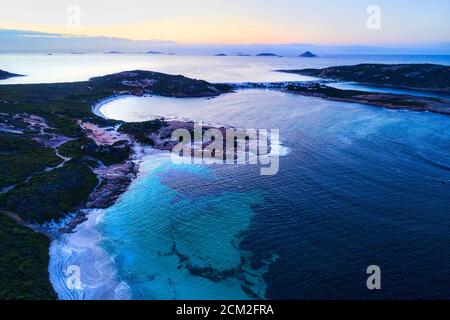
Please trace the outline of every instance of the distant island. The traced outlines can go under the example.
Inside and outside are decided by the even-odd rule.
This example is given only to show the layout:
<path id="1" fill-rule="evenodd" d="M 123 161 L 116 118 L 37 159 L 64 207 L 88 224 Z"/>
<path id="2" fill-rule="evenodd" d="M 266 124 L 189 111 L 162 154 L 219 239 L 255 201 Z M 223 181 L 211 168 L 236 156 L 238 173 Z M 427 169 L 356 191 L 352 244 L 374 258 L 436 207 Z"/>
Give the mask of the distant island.
<path id="1" fill-rule="evenodd" d="M 314 54 L 309 51 L 307 51 L 302 54 L 298 56 L 300 57 L 311 58 L 316 57 L 318 56 Z"/>
<path id="2" fill-rule="evenodd" d="M 218 54 L 214 55 L 216 56 L 228 56 L 226 54 L 220 53 Z"/>
<path id="3" fill-rule="evenodd" d="M 272 53 L 259 53 L 261 54 L 257 54 L 257 56 L 270 57 L 280 57 L 282 56 Z"/>
<path id="4" fill-rule="evenodd" d="M 123 52 L 115 51 L 111 51 L 107 52 L 107 54 L 123 54 Z"/>
<path id="5" fill-rule="evenodd" d="M 147 51 L 146 54 L 150 54 L 159 55 L 164 54 L 164 53 L 157 51 Z"/>
<path id="6" fill-rule="evenodd" d="M 23 76 L 23 75 L 11 73 L 1 70 L 0 71 L 0 80 L 8 79 L 9 78 Z"/>
<path id="7" fill-rule="evenodd" d="M 450 93 L 450 66 L 431 64 L 361 64 L 350 66 L 339 66 L 320 69 L 280 70 L 279 71 L 339 81 L 348 81 L 371 85 L 387 87 L 393 87 L 406 89 Z"/>

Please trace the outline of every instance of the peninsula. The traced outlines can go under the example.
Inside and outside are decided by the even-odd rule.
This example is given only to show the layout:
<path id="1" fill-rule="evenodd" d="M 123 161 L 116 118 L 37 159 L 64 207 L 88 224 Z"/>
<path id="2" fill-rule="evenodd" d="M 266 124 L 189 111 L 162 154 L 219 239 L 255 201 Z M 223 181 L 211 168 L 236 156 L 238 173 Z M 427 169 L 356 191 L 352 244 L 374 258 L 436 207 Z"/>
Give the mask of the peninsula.
<path id="1" fill-rule="evenodd" d="M 2 80 L 14 77 L 22 76 L 22 75 L 11 73 L 1 70 L 0 71 L 0 80 Z"/>
<path id="2" fill-rule="evenodd" d="M 338 66 L 320 69 L 281 70 L 280 71 L 331 80 L 340 81 L 348 81 L 371 85 L 386 87 L 391 87 L 414 90 L 420 90 L 450 94 L 450 66 L 431 64 L 360 64 L 351 66 Z"/>
<path id="3" fill-rule="evenodd" d="M 212 97 L 230 91 L 232 87 L 225 85 L 214 85 L 208 82 L 184 77 L 137 70 L 99 77 L 84 82 L 48 84 L 6 85 L 0 86 L 0 189 L 0 272 L 0 299 L 52 299 L 56 297 L 48 278 L 48 254 L 49 238 L 56 236 L 48 223 L 59 222 L 58 233 L 71 232 L 76 225 L 85 220 L 81 208 L 103 208 L 112 205 L 133 179 L 138 169 L 132 160 L 136 144 L 146 144 L 164 147 L 162 137 L 156 133 L 161 130 L 170 137 L 169 128 L 179 128 L 183 123 L 170 124 L 162 120 L 157 120 L 121 127 L 122 122 L 104 119 L 95 115 L 91 108 L 102 100 L 116 96 L 151 94 L 172 97 Z"/>

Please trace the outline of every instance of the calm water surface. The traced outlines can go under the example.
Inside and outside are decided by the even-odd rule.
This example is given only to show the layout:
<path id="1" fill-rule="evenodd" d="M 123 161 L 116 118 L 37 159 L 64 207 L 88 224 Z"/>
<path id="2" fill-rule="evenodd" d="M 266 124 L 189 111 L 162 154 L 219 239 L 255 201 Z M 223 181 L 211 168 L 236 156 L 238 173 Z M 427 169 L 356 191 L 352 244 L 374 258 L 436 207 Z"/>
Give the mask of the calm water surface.
<path id="1" fill-rule="evenodd" d="M 211 99 L 176 99 L 156 97 L 127 97 L 105 104 L 100 111 L 106 116 L 127 121 L 141 121 L 157 115 L 248 128 L 280 128 L 281 141 L 288 151 L 280 160 L 280 172 L 274 176 L 262 177 L 258 166 L 206 166 L 173 164 L 167 154 L 159 153 L 148 156 L 142 162 L 140 175 L 114 206 L 101 212 L 95 226 L 99 235 L 93 235 L 112 259 L 116 270 L 113 274 L 120 283 L 126 283 L 133 298 L 146 299 L 245 298 L 261 297 L 278 299 L 315 298 L 450 298 L 450 118 L 437 114 L 387 110 L 363 105 L 340 103 L 274 91 L 244 90 Z M 94 76 L 133 69 L 153 70 L 219 82 L 306 80 L 310 78 L 272 71 L 279 69 L 317 67 L 371 62 L 388 63 L 428 62 L 450 65 L 450 56 L 324 56 L 317 59 L 248 57 L 201 57 L 122 55 L 4 55 L 0 56 L 0 69 L 29 76 L 4 80 L 0 84 L 78 81 Z M 366 267 L 375 264 L 382 269 L 382 291 L 373 292 L 366 289 Z M 85 238 L 80 234 L 72 251 L 65 250 L 72 244 L 69 240 L 53 246 L 62 252 L 76 252 Z M 54 252 L 51 265 L 60 263 L 58 269 L 62 271 L 66 260 L 54 258 L 64 256 Z M 92 259 L 92 254 L 71 260 Z M 72 297 L 59 292 L 61 297 Z"/>
<path id="2" fill-rule="evenodd" d="M 291 151 L 281 159 L 279 174 L 271 177 L 261 177 L 256 166 L 194 166 L 178 167 L 167 161 L 154 172 L 145 173 L 119 204 L 109 209 L 101 224 L 106 245 L 117 258 L 120 274 L 125 277 L 131 274 L 144 282 L 130 285 L 136 297 L 153 298 L 148 288 L 154 288 L 156 298 L 167 293 L 170 286 L 175 292 L 172 297 L 216 297 L 215 292 L 241 298 L 242 290 L 230 283 L 235 281 L 268 298 L 430 298 L 449 297 L 450 267 L 450 173 L 448 163 L 450 155 L 450 118 L 436 114 L 386 110 L 369 106 L 333 102 L 274 91 L 244 90 L 212 99 L 175 99 L 158 97 L 125 98 L 111 102 L 101 109 L 107 116 L 128 121 L 139 121 L 156 116 L 176 116 L 200 121 L 229 124 L 246 128 L 279 128 L 282 142 Z M 195 261 L 195 265 L 219 271 L 245 261 L 243 271 L 221 281 L 203 283 L 205 276 L 194 276 L 196 284 L 189 282 L 189 292 L 185 292 L 186 279 L 192 276 L 170 249 L 170 244 Z M 366 289 L 366 267 L 374 263 L 382 268 L 383 291 L 371 292 Z M 146 246 L 138 247 L 142 239 L 153 236 Z M 164 281 L 161 292 L 152 285 Z M 162 238 L 166 240 L 165 250 L 160 249 Z M 148 282 L 142 275 L 156 275 Z M 237 241 L 239 245 L 233 249 L 229 244 Z M 155 166 L 153 160 L 149 159 L 148 166 Z M 164 252 L 173 259 L 171 264 Z M 249 274 L 256 275 L 249 281 Z"/>

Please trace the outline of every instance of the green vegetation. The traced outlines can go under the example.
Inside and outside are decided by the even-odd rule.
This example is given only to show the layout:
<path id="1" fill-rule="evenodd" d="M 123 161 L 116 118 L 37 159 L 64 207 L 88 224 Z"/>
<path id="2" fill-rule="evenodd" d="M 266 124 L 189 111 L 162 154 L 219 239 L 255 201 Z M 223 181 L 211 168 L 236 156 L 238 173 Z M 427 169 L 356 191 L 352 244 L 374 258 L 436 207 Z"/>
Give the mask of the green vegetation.
<path id="1" fill-rule="evenodd" d="M 159 119 L 149 121 L 132 123 L 125 123 L 120 126 L 119 131 L 131 135 L 135 139 L 141 143 L 153 146 L 156 144 L 148 135 L 158 132 L 161 128 L 169 124 L 163 120 Z"/>
<path id="2" fill-rule="evenodd" d="M 110 146 L 108 145 L 98 146 L 92 139 L 84 137 L 74 140 L 68 141 L 59 148 L 60 155 L 71 158 L 86 159 L 87 157 L 94 158 L 101 161 L 105 165 L 110 165 L 120 163 L 128 159 L 131 153 L 131 149 L 128 143 L 124 141 L 119 141 Z"/>
<path id="3" fill-rule="evenodd" d="M 47 131 L 77 139 L 68 142 L 61 147 L 61 154 L 74 158 L 63 167 L 49 172 L 42 172 L 45 168 L 54 166 L 61 162 L 53 150 L 39 145 L 31 139 L 39 134 L 35 132 L 27 132 L 23 135 L 0 133 L 0 162 L 1 186 L 5 187 L 18 183 L 16 188 L 0 196 L 0 208 L 11 210 L 31 221 L 43 222 L 47 219 L 60 218 L 78 208 L 96 185 L 96 179 L 88 165 L 89 158 L 94 158 L 108 165 L 121 162 L 128 158 L 130 151 L 129 146 L 120 141 L 111 146 L 98 146 L 88 138 L 78 124 L 79 121 L 88 121 L 101 126 L 113 125 L 121 122 L 102 119 L 92 114 L 91 107 L 100 100 L 119 94 L 135 94 L 139 95 L 147 93 L 180 97 L 213 96 L 231 89 L 225 85 L 216 86 L 204 81 L 146 71 L 130 71 L 91 79 L 90 81 L 71 83 L 15 85 L 0 85 L 0 113 L 11 115 L 22 113 L 36 115 L 44 118 L 50 127 Z M 122 130 L 149 144 L 153 144 L 152 140 L 145 135 L 161 128 L 165 123 L 158 120 L 139 124 L 124 125 Z M 26 128 L 25 123 L 8 123 L 22 128 Z M 23 182 L 28 176 L 33 176 L 27 184 Z"/>
<path id="4" fill-rule="evenodd" d="M 412 89 L 450 93 L 450 66 L 431 64 L 397 64 L 393 65 L 387 64 L 362 64 L 351 66 L 339 66 L 320 69 L 284 70 L 279 71 L 340 81 L 349 81 L 380 86 L 385 86 Z"/>
<path id="5" fill-rule="evenodd" d="M 27 220 L 36 223 L 43 223 L 48 221 L 61 219 L 68 213 L 76 210 L 82 206 L 87 199 L 89 194 L 97 184 L 98 180 L 86 163 L 79 161 L 69 161 L 62 167 L 51 171 L 36 174 L 26 183 L 19 184 L 12 190 L 0 197 L 0 205 L 4 210 L 13 212 Z"/>
<path id="6" fill-rule="evenodd" d="M 52 167 L 58 165 L 62 160 L 56 156 L 54 149 L 44 147 L 24 136 L 16 134 L 0 133 L 0 178 L 0 190 L 6 187 L 23 182 L 26 179 L 35 172 L 39 172 L 44 170 L 48 167 Z"/>
<path id="7" fill-rule="evenodd" d="M 72 83 L 14 85 L 0 85 L 0 125 L 4 128 L 22 132 L 24 134 L 0 132 L 0 190 L 11 185 L 17 186 L 5 193 L 0 193 L 0 212 L 7 211 L 15 214 L 28 222 L 44 223 L 62 218 L 83 206 L 99 182 L 92 169 L 100 161 L 107 165 L 123 162 L 130 156 L 130 146 L 125 142 L 118 142 L 110 146 L 99 146 L 89 139 L 79 125 L 79 121 L 90 122 L 103 127 L 119 124 L 121 122 L 100 118 L 93 114 L 91 109 L 93 105 L 103 99 L 118 95 L 129 94 L 137 95 L 152 94 L 175 97 L 204 97 L 215 96 L 232 89 L 227 85 L 213 85 L 207 82 L 159 73 L 143 71 L 131 71 L 92 79 L 88 81 Z M 55 299 L 55 295 L 49 283 L 47 272 L 49 239 L 11 221 L 0 214 L 0 299 Z M 50 127 L 46 132 L 75 139 L 67 142 L 59 148 L 60 154 L 72 158 L 61 167 L 45 172 L 46 167 L 54 167 L 62 162 L 53 149 L 42 146 L 32 139 L 44 137 L 40 132 L 15 116 L 20 114 L 36 115 L 43 118 Z M 151 122 L 146 124 L 125 126 L 124 132 L 129 132 L 139 139 L 149 144 L 154 142 L 146 135 L 165 124 L 157 122 Z M 139 133 L 140 125 L 144 129 L 146 133 Z M 0 78 L 7 73 L 0 72 Z"/>
<path id="8" fill-rule="evenodd" d="M 428 97 L 420 97 L 405 95 L 401 95 L 386 93 L 376 93 L 353 90 L 343 90 L 330 87 L 322 84 L 315 83 L 308 85 L 299 85 L 291 84 L 286 87 L 286 91 L 330 99 L 368 104 L 394 109 L 405 109 L 419 111 L 427 111 L 445 114 L 450 114 L 450 100 Z"/>
<path id="9" fill-rule="evenodd" d="M 56 295 L 52 287 L 48 278 L 48 249 L 50 241 L 45 235 L 39 234 L 26 227 L 17 224 L 13 220 L 1 213 L 0 214 L 0 300 L 24 299 L 29 300 L 43 300 L 56 299 Z"/>
<path id="10" fill-rule="evenodd" d="M 168 125 L 169 124 L 165 121 L 161 119 L 156 119 L 154 120 L 142 122 L 126 123 L 122 124 L 119 130 L 120 131 L 124 133 L 130 134 L 134 134 L 142 132 L 150 133 L 154 133 L 161 129 L 163 127 Z"/>

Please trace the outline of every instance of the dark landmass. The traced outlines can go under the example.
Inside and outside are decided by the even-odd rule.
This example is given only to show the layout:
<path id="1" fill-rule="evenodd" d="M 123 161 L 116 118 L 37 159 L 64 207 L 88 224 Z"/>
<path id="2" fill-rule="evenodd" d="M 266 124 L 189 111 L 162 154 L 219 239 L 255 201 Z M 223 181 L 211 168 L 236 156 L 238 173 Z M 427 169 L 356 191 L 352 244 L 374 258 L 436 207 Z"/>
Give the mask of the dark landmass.
<path id="1" fill-rule="evenodd" d="M 450 93 L 450 66 L 430 64 L 398 64 L 394 65 L 382 64 L 362 64 L 353 66 L 340 66 L 321 69 L 283 70 L 279 71 L 339 81 L 348 81 L 371 85 L 390 87 L 446 93 Z"/>
<path id="2" fill-rule="evenodd" d="M 48 265 L 50 240 L 44 235 L 37 233 L 26 227 L 19 225 L 4 213 L 0 213 L 0 300 L 45 300 L 56 299 L 56 294 L 48 279 Z"/>
<path id="3" fill-rule="evenodd" d="M 405 95 L 401 95 L 385 93 L 375 93 L 353 90 L 344 90 L 333 88 L 319 83 L 315 83 L 310 85 L 298 85 L 292 84 L 287 86 L 286 89 L 288 92 L 297 93 L 304 95 L 325 98 L 331 100 L 367 104 L 392 109 L 405 109 L 415 111 L 426 111 L 450 115 L 450 100 L 436 98 Z"/>
<path id="4" fill-rule="evenodd" d="M 85 202 L 89 193 L 93 191 L 98 182 L 97 178 L 90 168 L 88 162 L 84 159 L 75 159 L 69 161 L 63 166 L 48 172 L 43 172 L 35 174 L 32 178 L 18 185 L 13 189 L 4 195 L 4 199 L 1 199 L 1 206 L 3 210 L 13 212 L 28 222 L 40 224 L 54 220 L 59 220 L 65 218 L 68 213 L 81 209 Z"/>
<path id="5" fill-rule="evenodd" d="M 147 51 L 146 54 L 160 55 L 165 53 L 163 53 L 158 51 L 157 51 Z"/>
<path id="6" fill-rule="evenodd" d="M 135 95 L 150 94 L 172 97 L 207 97 L 220 95 L 222 93 L 230 91 L 232 87 L 225 85 L 213 85 L 205 81 L 192 79 L 179 75 L 174 76 L 156 72 L 135 70 L 135 71 L 124 72 L 101 77 L 92 78 L 91 83 L 96 86 L 105 87 L 115 90 L 117 92 L 127 92 Z"/>
<path id="7" fill-rule="evenodd" d="M 111 51 L 107 52 L 107 54 L 123 54 L 123 52 L 115 51 Z"/>
<path id="8" fill-rule="evenodd" d="M 228 56 L 226 54 L 220 53 L 218 54 L 214 55 L 216 56 Z"/>
<path id="9" fill-rule="evenodd" d="M 309 58 L 316 57 L 318 56 L 314 54 L 309 51 L 307 51 L 302 54 L 298 56 L 300 57 L 304 57 Z"/>
<path id="10" fill-rule="evenodd" d="M 23 75 L 16 74 L 7 72 L 6 71 L 0 70 L 0 80 L 2 80 L 14 77 L 23 76 Z"/>
<path id="11" fill-rule="evenodd" d="M 346 102 L 367 104 L 392 109 L 402 109 L 416 111 L 426 111 L 443 114 L 450 114 L 450 100 L 446 98 L 439 98 L 398 94 L 372 92 L 353 90 L 344 90 L 331 87 L 326 85 L 328 81 L 324 80 L 317 80 L 308 82 L 300 81 L 292 81 L 265 83 L 252 82 L 231 84 L 234 90 L 249 89 L 267 89 L 278 90 L 336 101 L 342 101 Z"/>
<path id="12" fill-rule="evenodd" d="M 92 112 L 92 106 L 104 99 L 116 96 L 153 94 L 174 97 L 213 97 L 233 89 L 228 85 L 214 85 L 207 82 L 184 77 L 137 70 L 94 78 L 84 82 L 49 84 L 0 85 L 0 205 L 0 251 L 1 255 L 0 298 L 16 299 L 25 298 L 51 299 L 56 297 L 47 278 L 49 238 L 32 230 L 45 230 L 45 224 L 52 221 L 57 222 L 71 214 L 80 212 L 75 218 L 60 228 L 60 232 L 70 232 L 76 224 L 85 220 L 80 208 L 102 208 L 112 205 L 136 175 L 136 167 L 131 160 L 136 143 L 152 144 L 152 139 L 157 146 L 165 144 L 159 139 L 158 130 L 167 130 L 165 123 L 159 120 L 150 121 L 139 124 L 145 132 L 140 133 L 136 125 L 130 125 L 117 121 L 100 118 Z M 116 128 L 122 125 L 119 133 Z M 169 132 L 163 134 L 168 137 Z"/>
<path id="13" fill-rule="evenodd" d="M 259 53 L 261 54 L 257 54 L 257 56 L 270 57 L 270 56 L 277 57 L 282 57 L 276 54 L 270 53 Z"/>

